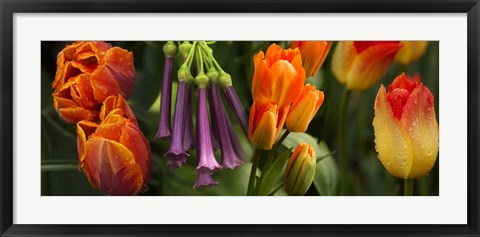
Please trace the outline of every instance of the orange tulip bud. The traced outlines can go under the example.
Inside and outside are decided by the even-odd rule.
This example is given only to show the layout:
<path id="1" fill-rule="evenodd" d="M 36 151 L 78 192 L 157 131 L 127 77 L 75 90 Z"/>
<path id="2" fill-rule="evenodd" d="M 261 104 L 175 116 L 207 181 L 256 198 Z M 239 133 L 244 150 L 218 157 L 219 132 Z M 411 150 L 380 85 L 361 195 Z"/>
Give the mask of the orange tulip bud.
<path id="1" fill-rule="evenodd" d="M 302 93 L 291 106 L 286 119 L 286 126 L 289 131 L 294 132 L 305 132 L 307 129 L 309 124 L 322 104 L 324 100 L 324 94 L 322 91 L 316 90 L 315 86 L 308 84 L 306 84 Z"/>
<path id="2" fill-rule="evenodd" d="M 76 42 L 71 45 L 67 45 L 57 56 L 57 69 L 54 81 L 52 82 L 54 106 L 62 119 L 69 123 L 75 123 L 81 120 L 87 120 L 92 121 L 97 119 L 99 109 L 102 103 L 108 96 L 120 94 L 125 97 L 129 97 L 133 90 L 135 82 L 135 73 L 132 53 L 118 47 L 113 47 L 109 44 L 104 42 Z"/>
<path id="3" fill-rule="evenodd" d="M 418 60 L 424 54 L 426 50 L 428 45 L 428 41 L 402 41 L 402 47 L 398 52 L 395 57 L 395 61 L 401 64 L 406 65 Z"/>
<path id="4" fill-rule="evenodd" d="M 252 92 L 253 100 L 259 104 L 274 103 L 280 108 L 284 108 L 292 103 L 302 90 L 305 82 L 305 71 L 302 66 L 302 61 L 299 49 L 292 49 L 284 50 L 279 46 L 273 43 L 267 50 L 266 55 L 261 50 L 254 58 L 254 64 L 255 68 L 252 80 Z"/>
<path id="5" fill-rule="evenodd" d="M 307 77 L 315 76 L 318 71 L 323 63 L 330 49 L 332 42 L 330 41 L 293 41 L 289 47 L 293 49 L 298 47 L 300 49 L 303 66 L 305 70 Z"/>
<path id="6" fill-rule="evenodd" d="M 79 154 L 79 166 L 93 187 L 97 189 L 105 195 L 134 195 L 146 189 L 152 167 L 152 159 L 149 145 L 142 132 L 140 131 L 135 122 L 125 117 L 131 116 L 126 114 L 122 108 L 114 108 L 109 113 L 100 124 L 84 120 L 77 123 L 77 146 Z M 107 110 L 102 108 L 102 112 Z"/>
<path id="7" fill-rule="evenodd" d="M 437 121 L 434 106 L 434 98 L 428 88 L 418 81 L 412 80 L 401 73 L 388 88 L 389 92 L 387 93 L 385 87 L 382 85 L 377 95 L 374 108 L 376 113 L 373 122 L 375 137 L 375 147 L 378 153 L 378 157 L 389 173 L 396 177 L 406 179 L 418 178 L 427 175 L 433 166 L 436 160 L 438 152 L 438 144 L 439 134 Z"/>
<path id="8" fill-rule="evenodd" d="M 397 51 L 401 48 L 401 44 L 396 41 L 377 42 L 361 41 L 342 41 L 337 44 L 332 60 L 332 71 L 340 83 L 345 85 L 348 89 L 357 90 L 362 90 L 367 89 L 383 77 L 387 72 L 392 63 Z"/>
<path id="9" fill-rule="evenodd" d="M 288 195 L 297 195 L 297 196 L 305 194 L 311 185 L 313 181 L 315 175 L 316 165 L 316 156 L 313 148 L 310 144 L 300 143 L 290 157 L 287 164 L 285 172 L 284 185 L 285 190 Z"/>
<path id="10" fill-rule="evenodd" d="M 254 102 L 251 109 L 249 121 L 249 128 L 248 135 L 250 140 L 257 148 L 265 150 L 270 150 L 275 142 L 285 122 L 286 116 L 288 112 L 289 107 L 279 110 L 277 105 L 271 104 L 260 105 Z"/>

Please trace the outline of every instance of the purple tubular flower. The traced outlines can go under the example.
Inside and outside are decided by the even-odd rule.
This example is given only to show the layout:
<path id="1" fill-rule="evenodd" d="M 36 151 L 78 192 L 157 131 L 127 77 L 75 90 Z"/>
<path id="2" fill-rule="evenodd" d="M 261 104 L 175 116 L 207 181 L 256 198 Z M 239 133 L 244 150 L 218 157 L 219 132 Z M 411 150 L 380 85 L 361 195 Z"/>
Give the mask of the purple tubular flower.
<path id="1" fill-rule="evenodd" d="M 197 117 L 197 156 L 199 160 L 196 170 L 197 174 L 210 173 L 210 174 L 216 171 L 222 167 L 216 161 L 212 147 L 211 140 L 211 130 L 209 122 L 208 112 L 207 108 L 206 89 L 204 88 L 199 88 L 198 96 Z"/>
<path id="2" fill-rule="evenodd" d="M 183 136 L 183 145 L 184 151 L 188 151 L 193 148 L 195 147 L 194 135 L 193 131 L 193 127 L 192 106 L 192 89 L 188 87 L 186 106 L 185 119 L 186 121 Z"/>
<path id="3" fill-rule="evenodd" d="M 189 155 L 186 152 L 183 145 L 183 138 L 186 118 L 185 117 L 187 104 L 187 100 L 188 86 L 186 81 L 180 80 L 178 86 L 177 95 L 173 126 L 171 138 L 171 143 L 168 152 L 164 155 L 169 161 L 168 167 L 173 169 L 176 168 L 180 168 L 185 162 Z"/>
<path id="4" fill-rule="evenodd" d="M 248 117 L 245 110 L 242 105 L 238 97 L 234 88 L 230 85 L 225 87 L 224 94 L 235 116 L 237 120 L 240 124 L 245 134 L 248 135 Z"/>
<path id="5" fill-rule="evenodd" d="M 208 99 L 209 108 L 211 123 L 211 137 L 212 147 L 215 151 L 216 150 L 220 147 L 219 140 L 219 135 L 217 131 L 217 126 L 218 122 L 216 119 L 216 115 L 217 111 L 215 109 L 214 100 L 212 96 L 212 87 L 210 87 L 206 90 L 208 90 L 208 95 L 207 93 Z"/>
<path id="6" fill-rule="evenodd" d="M 226 134 L 219 140 L 222 160 L 222 168 L 234 169 L 242 164 L 238 158 L 232 146 L 227 124 L 228 117 L 224 116 L 226 115 L 225 109 L 221 100 L 220 90 L 217 84 L 211 85 L 211 91 L 213 103 L 213 110 L 215 110 L 217 134 L 219 134 L 219 137 L 224 134 Z"/>
<path id="7" fill-rule="evenodd" d="M 226 112 L 225 108 L 223 108 L 223 114 L 224 114 L 228 132 L 231 144 L 238 158 L 243 161 L 247 161 L 247 155 L 240 142 L 234 130 L 230 120 L 228 119 L 228 115 Z"/>
<path id="8" fill-rule="evenodd" d="M 171 134 L 171 102 L 172 80 L 173 57 L 166 57 L 164 65 L 163 79 L 162 84 L 161 95 L 160 112 L 160 116 L 159 127 L 155 139 L 166 139 L 170 138 Z"/>
<path id="9" fill-rule="evenodd" d="M 205 187 L 214 186 L 218 184 L 211 176 L 212 175 L 208 172 L 206 173 L 197 173 L 197 176 L 196 181 L 193 187 L 194 188 Z"/>

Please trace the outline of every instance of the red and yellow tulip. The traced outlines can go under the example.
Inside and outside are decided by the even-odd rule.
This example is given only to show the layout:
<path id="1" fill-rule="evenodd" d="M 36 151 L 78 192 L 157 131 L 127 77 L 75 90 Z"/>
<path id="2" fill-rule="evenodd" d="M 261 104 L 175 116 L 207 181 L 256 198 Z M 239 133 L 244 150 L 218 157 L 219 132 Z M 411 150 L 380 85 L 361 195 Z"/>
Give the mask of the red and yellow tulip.
<path id="1" fill-rule="evenodd" d="M 428 45 L 428 41 L 402 41 L 402 47 L 398 52 L 395 57 L 395 61 L 401 64 L 406 65 L 418 60 L 424 54 L 426 50 Z"/>
<path id="2" fill-rule="evenodd" d="M 396 54 L 401 47 L 401 43 L 397 41 L 340 41 L 337 45 L 332 58 L 332 70 L 338 81 L 349 89 L 354 90 L 362 90 L 367 89 L 383 77 L 386 73 L 391 65 Z"/>
<path id="3" fill-rule="evenodd" d="M 123 98 L 112 98 L 110 97 L 106 99 L 109 109 L 105 104 L 101 111 L 108 111 L 108 113 L 102 120 L 100 124 L 85 120 L 81 121 L 77 123 L 77 145 L 79 156 L 79 166 L 92 186 L 101 192 L 106 195 L 134 195 L 146 189 L 152 167 L 152 159 L 149 145 L 143 134 L 138 127 L 135 120 L 129 119 L 133 115 L 127 104 L 122 104 Z"/>
<path id="4" fill-rule="evenodd" d="M 419 178 L 428 174 L 436 160 L 438 152 L 439 133 L 434 104 L 434 97 L 428 88 L 418 81 L 401 74 L 393 82 L 389 87 L 387 93 L 385 88 L 382 84 L 375 100 L 375 116 L 373 121 L 373 125 L 375 134 L 375 147 L 378 153 L 378 157 L 389 173 L 398 178 L 409 179 Z"/>
<path id="5" fill-rule="evenodd" d="M 266 150 L 271 149 L 283 126 L 290 106 L 303 90 L 305 79 L 305 71 L 302 66 L 301 54 L 298 48 L 284 50 L 276 44 L 272 44 L 267 50 L 265 55 L 261 50 L 254 58 L 254 64 L 255 68 L 252 83 L 252 94 L 254 102 L 250 112 L 248 135 L 251 141 L 257 148 Z"/>
<path id="6" fill-rule="evenodd" d="M 316 87 L 309 84 L 307 84 L 300 95 L 291 106 L 287 116 L 285 124 L 288 130 L 292 132 L 306 132 L 309 124 L 322 104 L 324 100 L 324 94 L 322 91 L 316 90 Z"/>
<path id="7" fill-rule="evenodd" d="M 81 120 L 87 120 L 92 121 L 97 119 L 99 109 L 102 103 L 108 96 L 120 94 L 125 97 L 129 97 L 134 87 L 135 81 L 135 71 L 133 63 L 133 53 L 118 47 L 113 47 L 109 44 L 104 42 L 76 42 L 71 45 L 67 45 L 57 56 L 57 68 L 55 78 L 52 83 L 54 104 L 55 109 L 58 111 L 60 117 L 67 122 L 73 124 Z"/>

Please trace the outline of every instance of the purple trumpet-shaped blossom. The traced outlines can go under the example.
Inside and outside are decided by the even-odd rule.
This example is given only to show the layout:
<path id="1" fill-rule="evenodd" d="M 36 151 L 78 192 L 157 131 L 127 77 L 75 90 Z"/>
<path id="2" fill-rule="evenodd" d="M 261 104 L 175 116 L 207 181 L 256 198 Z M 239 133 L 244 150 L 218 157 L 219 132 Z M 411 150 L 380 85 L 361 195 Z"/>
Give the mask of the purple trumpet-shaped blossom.
<path id="1" fill-rule="evenodd" d="M 216 150 L 220 147 L 218 129 L 216 128 L 218 125 L 215 120 L 217 111 L 216 111 L 213 100 L 212 93 L 212 87 L 210 87 L 206 90 L 208 90 L 207 97 L 208 95 L 209 113 L 210 113 L 211 127 L 211 133 L 212 147 L 215 151 Z"/>
<path id="2" fill-rule="evenodd" d="M 198 164 L 196 170 L 197 174 L 208 173 L 212 173 L 216 171 L 222 167 L 216 161 L 212 147 L 211 140 L 211 132 L 208 115 L 206 89 L 202 87 L 198 89 L 198 95 L 197 118 L 197 150 Z"/>
<path id="3" fill-rule="evenodd" d="M 229 134 L 230 141 L 235 152 L 235 153 L 239 159 L 243 161 L 247 161 L 247 155 L 240 142 L 234 130 L 230 120 L 228 119 L 228 115 L 224 107 L 222 111 L 225 117 L 225 120 L 227 124 L 228 136 Z"/>
<path id="4" fill-rule="evenodd" d="M 189 150 L 194 148 L 195 146 L 194 136 L 193 127 L 192 105 L 192 93 L 193 93 L 191 88 L 188 88 L 186 104 L 185 120 L 186 120 L 183 136 L 183 145 L 184 151 L 189 151 Z"/>
<path id="5" fill-rule="evenodd" d="M 217 84 L 213 84 L 211 87 L 211 97 L 213 101 L 213 107 L 210 109 L 215 111 L 215 117 L 212 121 L 216 124 L 217 133 L 219 136 L 223 136 L 219 139 L 222 161 L 222 168 L 234 169 L 242 164 L 241 163 L 236 154 L 232 145 L 228 129 L 227 124 L 228 117 L 226 117 L 226 112 L 224 112 L 224 108 L 223 104 L 221 100 L 220 90 Z"/>
<path id="6" fill-rule="evenodd" d="M 160 112 L 160 116 L 159 127 L 155 139 L 166 139 L 170 138 L 171 134 L 171 102 L 172 80 L 173 57 L 166 57 L 164 65 L 164 69 L 162 85 L 161 94 Z"/>
<path id="7" fill-rule="evenodd" d="M 246 135 L 248 134 L 248 117 L 245 110 L 242 105 L 233 86 L 230 85 L 225 87 L 224 94 L 236 118 L 243 130 Z"/>
<path id="8" fill-rule="evenodd" d="M 218 184 L 211 176 L 211 173 L 207 172 L 208 173 L 197 173 L 197 176 L 196 181 L 193 187 L 194 188 L 205 187 L 214 186 Z"/>
<path id="9" fill-rule="evenodd" d="M 171 138 L 171 144 L 165 156 L 169 161 L 168 168 L 180 168 L 185 162 L 189 155 L 184 148 L 183 144 L 184 134 L 184 130 L 186 126 L 186 116 L 188 86 L 186 80 L 180 80 L 178 86 L 176 102 L 174 118 L 172 133 Z"/>

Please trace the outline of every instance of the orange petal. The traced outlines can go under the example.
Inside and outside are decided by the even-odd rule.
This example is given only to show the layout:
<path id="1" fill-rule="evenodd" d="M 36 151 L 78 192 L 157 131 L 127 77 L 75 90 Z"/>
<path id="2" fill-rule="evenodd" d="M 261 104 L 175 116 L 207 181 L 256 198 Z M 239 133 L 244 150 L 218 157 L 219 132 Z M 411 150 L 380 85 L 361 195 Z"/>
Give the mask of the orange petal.
<path id="1" fill-rule="evenodd" d="M 102 106 L 101 109 L 99 116 L 101 121 L 105 120 L 106 116 L 113 110 L 117 109 L 121 109 L 122 113 L 125 118 L 129 119 L 138 125 L 135 117 L 133 112 L 125 99 L 120 95 L 116 96 L 111 96 L 107 97 Z"/>
<path id="2" fill-rule="evenodd" d="M 91 75 L 91 83 L 95 100 L 100 103 L 104 101 L 108 96 L 121 94 L 124 96 L 118 81 L 111 72 L 106 66 L 99 66 Z"/>
<path id="3" fill-rule="evenodd" d="M 286 119 L 286 125 L 289 131 L 294 132 L 305 132 L 307 129 L 309 124 L 315 115 L 319 108 L 323 102 L 324 98 L 323 92 L 316 90 L 315 86 L 312 86 L 308 83 L 302 93 L 293 104 L 290 109 L 288 115 Z"/>
<path id="4" fill-rule="evenodd" d="M 128 121 L 122 130 L 122 134 L 119 141 L 120 143 L 125 145 L 133 154 L 136 162 L 140 165 L 145 181 L 149 178 L 152 167 L 152 163 L 150 147 L 148 142 L 140 130 L 134 122 Z"/>
<path id="5" fill-rule="evenodd" d="M 439 133 L 434 104 L 434 98 L 428 88 L 421 84 L 411 93 L 407 102 L 403 108 L 403 112 L 401 122 L 406 129 L 412 142 L 413 162 L 408 178 L 418 178 L 427 175 L 428 173 L 434 165 L 438 154 L 439 137 Z"/>
<path id="6" fill-rule="evenodd" d="M 133 53 L 118 47 L 113 47 L 106 52 L 104 59 L 105 66 L 111 71 L 111 73 L 115 78 L 117 80 L 121 90 L 124 97 L 128 98 L 131 94 L 135 85 L 135 72 L 133 60 Z"/>
<path id="7" fill-rule="evenodd" d="M 79 155 L 79 163 L 81 164 L 85 158 L 86 156 L 87 151 L 86 144 L 87 141 L 90 137 L 96 130 L 98 126 L 96 123 L 89 121 L 84 120 L 77 123 L 77 131 L 76 129 L 77 137 L 77 148 Z"/>
<path id="8" fill-rule="evenodd" d="M 90 174 L 92 185 L 97 188 L 103 193 L 109 195 L 133 195 L 139 192 L 143 186 L 143 179 L 140 167 L 135 161 L 133 153 L 120 143 L 103 138 L 95 137 L 87 141 L 87 155 L 84 161 L 84 171 Z"/>
<path id="9" fill-rule="evenodd" d="M 375 116 L 373 120 L 373 124 L 375 136 L 375 147 L 378 153 L 378 158 L 389 173 L 398 178 L 409 178 L 409 173 L 413 163 L 412 141 L 410 139 L 406 130 L 398 120 L 394 116 L 387 100 L 385 87 L 382 85 L 377 95 L 374 108 L 375 110 Z"/>
<path id="10" fill-rule="evenodd" d="M 271 101 L 275 101 L 280 109 L 290 105 L 297 97 L 302 91 L 305 79 L 305 74 L 298 74 L 292 64 L 285 60 L 280 60 L 271 66 L 268 76 L 271 78 L 271 84 L 267 88 L 272 91 Z"/>
<path id="11" fill-rule="evenodd" d="M 95 120 L 98 114 L 94 111 L 90 111 L 85 109 L 81 107 L 69 107 L 67 108 L 61 108 L 57 111 L 61 119 L 62 119 L 66 122 L 72 124 L 74 124 L 82 120 L 88 120 L 90 121 Z"/>
<path id="12" fill-rule="evenodd" d="M 254 124 L 249 131 L 249 137 L 251 141 L 257 148 L 267 150 L 271 149 L 274 143 L 276 138 L 277 128 L 278 115 L 277 110 L 277 106 L 269 104 L 263 106 L 257 107 L 254 102 L 254 106 L 251 111 L 250 117 L 250 121 Z"/>

